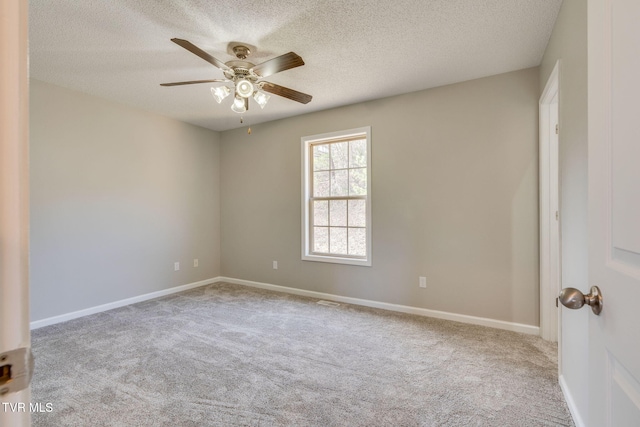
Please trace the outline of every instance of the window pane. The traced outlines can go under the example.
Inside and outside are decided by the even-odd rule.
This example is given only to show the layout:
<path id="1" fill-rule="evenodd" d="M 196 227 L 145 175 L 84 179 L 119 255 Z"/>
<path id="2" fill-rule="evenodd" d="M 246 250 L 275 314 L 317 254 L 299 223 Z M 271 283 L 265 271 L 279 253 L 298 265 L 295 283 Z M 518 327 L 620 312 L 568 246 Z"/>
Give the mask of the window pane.
<path id="1" fill-rule="evenodd" d="M 348 254 L 351 255 L 362 256 L 366 256 L 366 228 L 348 228 Z"/>
<path id="2" fill-rule="evenodd" d="M 366 139 L 362 139 L 360 140 L 350 141 L 349 144 L 350 153 L 349 154 L 349 168 L 362 167 L 367 167 L 367 158 L 366 147 L 367 149 Z"/>
<path id="3" fill-rule="evenodd" d="M 322 201 L 313 201 L 313 225 L 318 226 L 329 226 L 328 217 L 328 201 L 324 200 Z"/>
<path id="4" fill-rule="evenodd" d="M 331 169 L 340 169 L 348 167 L 348 142 L 343 142 L 339 143 L 334 143 L 330 144 L 331 156 Z"/>
<path id="5" fill-rule="evenodd" d="M 347 228 L 342 228 L 330 227 L 330 252 L 333 254 L 347 254 Z"/>
<path id="6" fill-rule="evenodd" d="M 349 195 L 367 195 L 367 168 L 358 168 L 356 169 L 349 169 Z"/>
<path id="7" fill-rule="evenodd" d="M 330 200 L 330 226 L 347 226 L 347 200 Z"/>
<path id="8" fill-rule="evenodd" d="M 329 251 L 328 241 L 329 229 L 328 227 L 314 227 L 314 234 L 313 251 L 316 252 L 328 253 Z"/>
<path id="9" fill-rule="evenodd" d="M 338 171 L 331 171 L 331 197 L 347 196 L 349 188 L 349 170 L 340 170 Z"/>
<path id="10" fill-rule="evenodd" d="M 312 146 L 313 152 L 313 167 L 314 171 L 321 170 L 328 170 L 330 164 L 329 149 L 329 145 L 325 144 L 320 145 L 316 145 Z"/>
<path id="11" fill-rule="evenodd" d="M 330 194 L 330 172 L 315 172 L 313 180 L 313 197 L 328 197 Z"/>
<path id="12" fill-rule="evenodd" d="M 366 200 L 348 200 L 348 226 L 353 227 L 366 227 Z"/>

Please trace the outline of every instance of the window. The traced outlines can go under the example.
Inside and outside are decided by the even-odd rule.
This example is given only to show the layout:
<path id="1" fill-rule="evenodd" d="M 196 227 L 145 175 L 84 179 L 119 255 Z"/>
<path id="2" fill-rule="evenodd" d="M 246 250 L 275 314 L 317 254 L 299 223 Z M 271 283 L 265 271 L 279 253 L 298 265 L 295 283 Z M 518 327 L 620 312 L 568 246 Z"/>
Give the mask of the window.
<path id="1" fill-rule="evenodd" d="M 370 266 L 371 262 L 371 136 L 370 126 L 339 132 L 310 136 L 302 138 L 303 189 L 302 194 L 302 260 Z"/>

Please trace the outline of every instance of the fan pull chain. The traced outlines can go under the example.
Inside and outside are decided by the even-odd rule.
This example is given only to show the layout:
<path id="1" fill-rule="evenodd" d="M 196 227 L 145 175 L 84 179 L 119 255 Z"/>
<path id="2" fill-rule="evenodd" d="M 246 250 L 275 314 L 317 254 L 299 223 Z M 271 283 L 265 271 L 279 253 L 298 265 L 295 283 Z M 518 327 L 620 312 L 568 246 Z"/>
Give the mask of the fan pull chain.
<path id="1" fill-rule="evenodd" d="M 252 132 L 251 127 L 248 127 L 247 132 L 250 135 Z M 244 122 L 244 121 L 243 117 L 240 117 L 240 123 L 243 124 Z"/>

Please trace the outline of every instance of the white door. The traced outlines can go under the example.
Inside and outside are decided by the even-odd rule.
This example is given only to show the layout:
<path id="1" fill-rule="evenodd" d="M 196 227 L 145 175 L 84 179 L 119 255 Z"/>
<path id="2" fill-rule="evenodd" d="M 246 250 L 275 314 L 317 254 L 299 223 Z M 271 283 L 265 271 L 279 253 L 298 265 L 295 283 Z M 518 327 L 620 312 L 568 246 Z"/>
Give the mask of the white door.
<path id="1" fill-rule="evenodd" d="M 28 388 L 17 392 L 9 392 L 18 384 L 24 382 L 24 367 L 27 358 L 12 350 L 30 348 L 28 299 L 28 139 L 27 40 L 27 0 L 0 0 L 0 172 L 0 427 L 29 426 L 30 394 Z"/>
<path id="2" fill-rule="evenodd" d="M 588 120 L 589 274 L 590 286 L 597 285 L 602 291 L 604 306 L 600 317 L 589 313 L 588 331 L 589 335 L 589 370 L 583 374 L 588 378 L 589 396 L 588 426 L 640 427 L 640 81 L 640 0 L 588 0 Z"/>

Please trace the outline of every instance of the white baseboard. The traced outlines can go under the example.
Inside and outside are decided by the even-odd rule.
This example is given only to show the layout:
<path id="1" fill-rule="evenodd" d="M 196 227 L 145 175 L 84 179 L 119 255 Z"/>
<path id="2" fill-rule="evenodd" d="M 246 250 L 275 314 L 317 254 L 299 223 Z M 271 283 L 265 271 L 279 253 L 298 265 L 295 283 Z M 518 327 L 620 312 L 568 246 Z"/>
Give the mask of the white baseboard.
<path id="1" fill-rule="evenodd" d="M 204 280 L 170 288 L 150 293 L 113 302 L 69 313 L 31 322 L 30 325 L 31 330 L 63 322 L 85 316 L 101 312 L 152 299 L 171 294 L 222 281 L 219 277 Z"/>
<path id="2" fill-rule="evenodd" d="M 219 281 L 297 295 L 358 305 L 369 307 L 430 317 L 484 326 L 534 335 L 539 335 L 539 327 L 535 326 L 503 321 L 440 311 L 382 302 L 336 295 L 270 284 L 226 277 L 218 277 Z"/>
<path id="3" fill-rule="evenodd" d="M 586 427 L 586 425 L 581 417 L 572 394 L 571 393 L 566 383 L 564 376 L 560 374 L 559 379 L 559 384 L 564 396 L 571 415 L 576 426 L 577 427 Z"/>
<path id="4" fill-rule="evenodd" d="M 179 292 L 214 283 L 224 282 L 309 297 L 400 312 L 490 327 L 535 335 L 539 335 L 539 327 L 516 323 L 446 312 L 350 297 L 318 292 L 270 284 L 226 277 L 217 277 L 209 279 L 129 298 L 65 314 L 31 322 L 30 326 L 32 330 L 89 315 L 109 310 Z"/>

